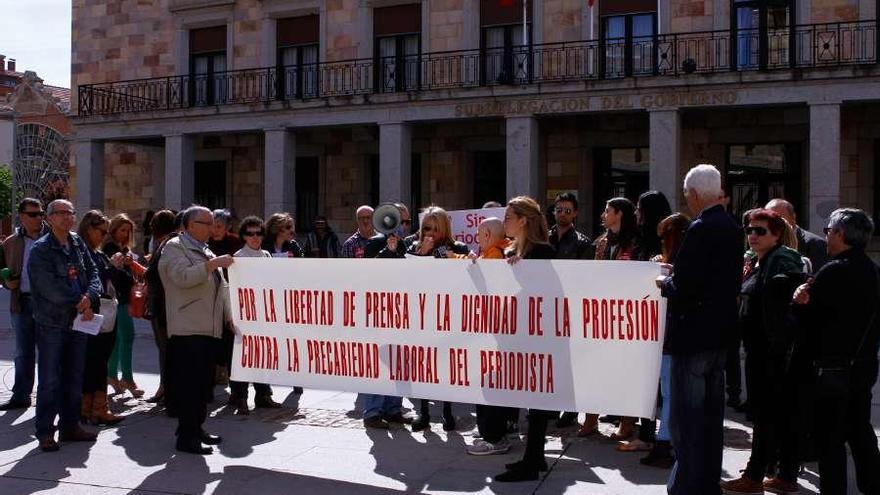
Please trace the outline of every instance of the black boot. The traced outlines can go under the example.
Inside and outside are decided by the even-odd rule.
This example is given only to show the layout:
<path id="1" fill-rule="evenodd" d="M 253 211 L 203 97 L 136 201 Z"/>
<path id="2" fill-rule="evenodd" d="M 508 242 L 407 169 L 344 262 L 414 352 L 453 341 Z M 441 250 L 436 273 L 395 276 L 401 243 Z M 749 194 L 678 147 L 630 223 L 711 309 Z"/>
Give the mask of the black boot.
<path id="1" fill-rule="evenodd" d="M 663 469 L 671 469 L 675 462 L 675 458 L 672 452 L 672 448 L 669 441 L 657 441 L 652 449 L 646 457 L 640 459 L 640 463 L 643 465 L 655 467 Z"/>
<path id="2" fill-rule="evenodd" d="M 411 430 L 415 432 L 424 430 L 430 428 L 429 400 L 422 399 L 420 403 L 420 413 L 416 417 L 413 422 L 411 426 Z"/>
<path id="3" fill-rule="evenodd" d="M 456 421 L 454 416 L 451 410 L 451 403 L 444 401 L 443 406 L 443 427 L 444 431 L 452 431 L 456 429 Z"/>

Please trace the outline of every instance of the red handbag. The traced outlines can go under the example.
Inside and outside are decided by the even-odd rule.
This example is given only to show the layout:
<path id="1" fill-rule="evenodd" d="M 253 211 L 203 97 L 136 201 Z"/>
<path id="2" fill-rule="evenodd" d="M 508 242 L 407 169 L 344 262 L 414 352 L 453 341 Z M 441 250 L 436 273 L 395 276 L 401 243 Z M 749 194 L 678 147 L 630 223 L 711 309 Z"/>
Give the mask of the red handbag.
<path id="1" fill-rule="evenodd" d="M 134 318 L 144 318 L 146 311 L 147 294 L 148 294 L 146 282 L 141 277 L 137 277 L 130 293 L 128 308 L 130 316 Z"/>

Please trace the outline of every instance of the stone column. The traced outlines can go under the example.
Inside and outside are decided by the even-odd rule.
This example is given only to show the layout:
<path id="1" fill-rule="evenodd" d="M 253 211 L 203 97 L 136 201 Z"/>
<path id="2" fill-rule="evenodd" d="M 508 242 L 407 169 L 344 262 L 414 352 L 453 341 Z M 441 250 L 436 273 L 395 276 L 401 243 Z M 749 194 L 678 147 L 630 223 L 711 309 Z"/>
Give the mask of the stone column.
<path id="1" fill-rule="evenodd" d="M 165 207 L 174 210 L 181 210 L 191 205 L 194 200 L 194 136 L 178 134 L 165 136 L 165 156 L 164 185 Z"/>
<path id="2" fill-rule="evenodd" d="M 75 141 L 73 147 L 76 165 L 76 185 L 75 208 L 83 212 L 93 209 L 103 209 L 104 197 L 104 143 L 91 140 Z"/>
<path id="3" fill-rule="evenodd" d="M 265 129 L 264 176 L 264 213 L 266 217 L 278 212 L 293 212 L 296 204 L 295 191 L 295 174 L 296 142 L 294 133 L 284 128 Z"/>
<path id="4" fill-rule="evenodd" d="M 682 180 L 679 173 L 681 154 L 681 123 L 680 114 L 677 109 L 649 111 L 649 134 L 650 148 L 649 185 L 650 189 L 662 192 L 667 198 L 673 211 L 677 210 L 680 192 L 682 188 Z"/>
<path id="5" fill-rule="evenodd" d="M 841 152 L 840 148 L 841 126 L 840 103 L 820 103 L 810 105 L 809 186 L 808 213 L 808 228 L 815 232 L 825 227 L 831 212 L 840 206 Z M 805 218 L 799 222 L 803 226 Z"/>
<path id="6" fill-rule="evenodd" d="M 404 123 L 384 123 L 379 125 L 380 163 L 380 201 L 402 202 L 408 206 L 411 198 L 411 125 Z"/>
<path id="7" fill-rule="evenodd" d="M 507 117 L 506 122 L 506 186 L 508 199 L 521 195 L 527 195 L 537 200 L 539 204 L 543 204 L 543 198 L 539 197 L 539 131 L 536 117 L 529 116 L 527 117 Z"/>

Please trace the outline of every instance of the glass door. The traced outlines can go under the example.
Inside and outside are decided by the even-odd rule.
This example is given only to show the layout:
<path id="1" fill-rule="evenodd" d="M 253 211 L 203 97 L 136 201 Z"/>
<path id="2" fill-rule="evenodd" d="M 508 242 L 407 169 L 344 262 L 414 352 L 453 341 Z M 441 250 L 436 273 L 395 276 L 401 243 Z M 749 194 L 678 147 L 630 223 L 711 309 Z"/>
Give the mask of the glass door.
<path id="1" fill-rule="evenodd" d="M 791 0 L 734 0 L 732 12 L 733 39 L 732 50 L 734 48 L 736 65 L 739 70 L 748 70 L 787 67 L 791 64 L 791 47 L 794 33 L 792 26 L 794 14 Z"/>
<path id="2" fill-rule="evenodd" d="M 604 76 L 610 78 L 649 74 L 655 73 L 655 53 L 656 13 L 639 13 L 635 14 L 609 16 L 603 17 L 603 31 L 601 39 L 603 46 L 602 52 L 604 56 Z"/>

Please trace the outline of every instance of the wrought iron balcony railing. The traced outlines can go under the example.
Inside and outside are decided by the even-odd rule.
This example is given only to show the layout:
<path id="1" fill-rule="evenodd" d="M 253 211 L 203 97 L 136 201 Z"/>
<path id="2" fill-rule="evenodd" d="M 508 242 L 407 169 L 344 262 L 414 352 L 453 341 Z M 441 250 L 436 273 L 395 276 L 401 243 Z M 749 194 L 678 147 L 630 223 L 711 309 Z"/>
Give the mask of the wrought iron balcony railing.
<path id="1" fill-rule="evenodd" d="M 79 86 L 78 111 L 82 116 L 180 109 L 194 107 L 241 104 L 254 104 L 379 93 L 413 92 L 501 85 L 523 85 L 539 83 L 636 77 L 862 65 L 878 63 L 878 38 L 876 21 L 802 25 L 782 29 L 750 29 L 666 34 L 650 36 L 432 53 L 405 56 L 362 59 L 125 81 Z"/>

